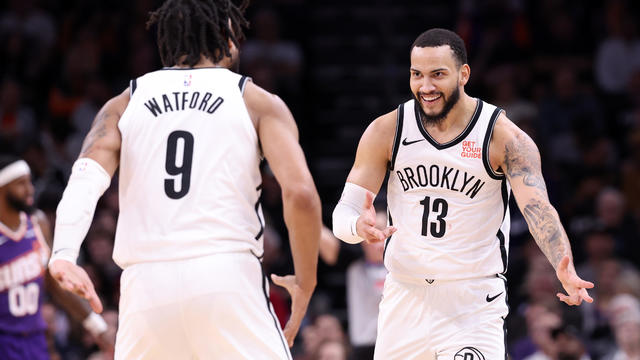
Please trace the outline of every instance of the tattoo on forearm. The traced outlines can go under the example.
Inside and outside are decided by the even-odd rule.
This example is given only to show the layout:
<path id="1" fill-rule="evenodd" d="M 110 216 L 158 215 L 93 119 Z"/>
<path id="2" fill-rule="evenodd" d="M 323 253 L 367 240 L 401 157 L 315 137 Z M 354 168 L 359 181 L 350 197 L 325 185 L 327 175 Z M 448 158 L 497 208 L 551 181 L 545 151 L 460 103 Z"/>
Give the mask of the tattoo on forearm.
<path id="1" fill-rule="evenodd" d="M 83 156 L 90 152 L 93 146 L 97 140 L 106 136 L 107 132 L 105 120 L 109 115 L 106 111 L 98 114 L 95 119 L 90 130 L 85 139 L 81 151 L 80 156 Z"/>
<path id="2" fill-rule="evenodd" d="M 555 269 L 565 254 L 570 254 L 568 240 L 563 231 L 559 220 L 557 214 L 550 204 L 542 202 L 533 198 L 523 209 L 523 214 L 531 232 L 536 242 L 542 251 L 552 264 Z"/>
<path id="3" fill-rule="evenodd" d="M 505 145 L 505 155 L 504 164 L 506 168 L 507 175 L 511 178 L 522 176 L 524 185 L 537 188 L 542 191 L 546 192 L 546 188 L 544 180 L 541 173 L 541 167 L 539 153 L 533 141 L 527 136 L 523 134 L 519 134 Z"/>

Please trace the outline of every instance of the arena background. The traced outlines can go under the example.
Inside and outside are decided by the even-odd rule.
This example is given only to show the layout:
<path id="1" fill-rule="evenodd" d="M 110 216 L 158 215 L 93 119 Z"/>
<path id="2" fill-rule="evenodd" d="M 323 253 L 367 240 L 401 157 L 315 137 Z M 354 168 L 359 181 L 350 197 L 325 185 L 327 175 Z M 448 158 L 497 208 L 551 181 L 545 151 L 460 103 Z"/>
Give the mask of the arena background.
<path id="1" fill-rule="evenodd" d="M 515 204 L 511 203 L 512 225 L 508 279 L 511 314 L 507 320 L 510 358 L 520 360 L 540 349 L 552 351 L 564 335 L 585 348 L 593 359 L 604 359 L 616 349 L 616 323 L 607 307 L 618 294 L 631 305 L 625 315 L 640 330 L 640 309 L 637 300 L 640 295 L 640 252 L 634 249 L 640 232 L 640 4 L 636 1 L 557 0 L 417 1 L 263 0 L 252 3 L 247 14 L 252 24 L 241 50 L 241 72 L 252 77 L 257 84 L 281 96 L 291 108 L 301 131 L 301 141 L 321 196 L 325 223 L 330 226 L 330 215 L 352 164 L 358 139 L 369 122 L 409 98 L 408 74 L 410 45 L 421 32 L 435 26 L 457 31 L 467 44 L 472 76 L 466 93 L 505 108 L 509 117 L 534 138 L 540 149 L 551 200 L 559 212 L 572 243 L 579 275 L 596 283 L 594 304 L 569 309 L 554 298 L 559 285 L 552 270 L 533 242 Z M 18 153 L 33 167 L 37 204 L 53 221 L 56 207 L 83 138 L 101 104 L 127 87 L 130 79 L 161 67 L 155 44 L 155 30 L 144 30 L 148 12 L 159 5 L 159 0 L 97 1 L 10 0 L 0 2 L 0 153 Z M 303 329 L 293 349 L 296 359 L 320 359 L 319 345 L 332 339 L 349 347 L 344 271 L 360 253 L 359 247 L 342 245 L 336 265 L 319 264 L 319 283 Z M 106 306 L 106 319 L 115 327 L 120 270 L 110 260 L 118 206 L 116 180 L 98 205 L 94 222 L 83 247 L 81 261 L 91 275 Z M 280 193 L 274 179 L 265 166 L 263 207 L 268 226 L 265 238 L 267 271 L 282 274 L 292 271 L 287 236 L 282 217 Z M 89 337 L 50 302 L 44 307 L 58 355 L 63 359 L 99 359 L 102 355 Z M 282 322 L 287 317 L 286 293 L 272 288 L 272 298 Z"/>

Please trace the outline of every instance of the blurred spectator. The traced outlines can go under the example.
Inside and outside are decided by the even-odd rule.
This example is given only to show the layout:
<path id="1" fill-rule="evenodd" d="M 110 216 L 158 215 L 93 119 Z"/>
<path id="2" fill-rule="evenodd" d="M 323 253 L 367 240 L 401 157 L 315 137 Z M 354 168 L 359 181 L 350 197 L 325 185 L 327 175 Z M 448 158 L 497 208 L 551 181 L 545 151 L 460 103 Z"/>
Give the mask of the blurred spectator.
<path id="1" fill-rule="evenodd" d="M 618 190 L 614 188 L 605 188 L 598 194 L 596 206 L 596 221 L 612 234 L 615 240 L 616 250 L 621 254 L 633 254 L 634 244 L 637 239 L 638 227 L 633 218 L 627 213 L 625 200 L 623 194 Z"/>
<path id="2" fill-rule="evenodd" d="M 636 360 L 640 359 L 640 302 L 636 297 L 626 294 L 621 294 L 613 298 L 608 307 L 608 313 L 615 336 L 616 346 L 612 351 L 603 358 L 606 360 Z"/>
<path id="3" fill-rule="evenodd" d="M 591 358 L 587 352 L 585 344 L 579 331 L 575 328 L 571 326 L 562 326 L 552 330 L 551 335 L 554 341 L 557 352 L 557 360 L 591 360 Z"/>
<path id="4" fill-rule="evenodd" d="M 314 322 L 303 327 L 301 333 L 303 341 L 302 349 L 302 353 L 293 355 L 295 360 L 309 360 L 317 358 L 322 344 L 327 342 L 345 344 L 348 342 L 341 324 L 337 317 L 331 314 L 325 313 L 315 317 Z M 333 349 L 326 349 L 327 354 L 333 353 Z"/>
<path id="5" fill-rule="evenodd" d="M 20 138 L 27 139 L 37 137 L 37 123 L 34 111 L 23 103 L 22 94 L 22 87 L 17 81 L 6 78 L 0 85 L 0 141 L 5 142 L 11 139 Z"/>
<path id="6" fill-rule="evenodd" d="M 619 94 L 625 91 L 632 74 L 640 69 L 640 41 L 636 29 L 636 21 L 632 18 L 628 8 L 625 5 L 625 1 L 618 0 L 606 1 L 606 8 L 605 21 L 607 32 L 607 37 L 601 42 L 597 51 L 595 67 L 596 74 L 596 78 L 600 87 L 608 93 Z"/>
<path id="7" fill-rule="evenodd" d="M 8 67 L 4 69 L 15 75 L 22 76 L 21 79 L 35 81 L 45 69 L 50 58 L 50 51 L 54 45 L 57 33 L 55 21 L 50 14 L 40 8 L 37 0 L 10 0 L 8 3 L 9 9 L 0 16 L 0 38 L 8 40 L 7 58 L 2 60 Z"/>
<path id="8" fill-rule="evenodd" d="M 562 321 L 560 316 L 541 305 L 533 305 L 527 309 L 526 316 L 530 341 L 534 346 L 535 352 L 523 358 L 525 360 L 545 360 L 556 359 L 557 353 L 557 347 L 551 335 L 552 329 L 557 328 L 561 325 Z M 522 359 L 520 358 L 514 356 L 514 359 Z"/>
<path id="9" fill-rule="evenodd" d="M 318 345 L 316 352 L 311 358 L 313 360 L 347 360 L 349 351 L 347 345 L 343 341 L 333 340 L 325 340 Z"/>
<path id="10" fill-rule="evenodd" d="M 245 72 L 260 86 L 279 95 L 285 99 L 296 94 L 299 90 L 299 78 L 302 67 L 303 56 L 300 47 L 295 43 L 283 40 L 280 35 L 280 29 L 282 22 L 278 17 L 277 13 L 270 9 L 265 8 L 257 11 L 252 20 L 253 32 L 255 36 L 247 40 L 241 48 L 241 64 Z"/>

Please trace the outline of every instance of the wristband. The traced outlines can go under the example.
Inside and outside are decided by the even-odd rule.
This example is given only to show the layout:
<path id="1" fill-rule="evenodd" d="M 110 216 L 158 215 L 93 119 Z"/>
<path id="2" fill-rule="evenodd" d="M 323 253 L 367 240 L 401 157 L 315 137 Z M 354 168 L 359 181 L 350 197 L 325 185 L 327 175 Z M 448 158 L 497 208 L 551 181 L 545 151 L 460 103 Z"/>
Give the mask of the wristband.
<path id="1" fill-rule="evenodd" d="M 82 324 L 85 330 L 87 330 L 92 336 L 96 337 L 108 330 L 108 326 L 103 317 L 98 314 L 94 312 L 92 312 L 83 320 Z"/>

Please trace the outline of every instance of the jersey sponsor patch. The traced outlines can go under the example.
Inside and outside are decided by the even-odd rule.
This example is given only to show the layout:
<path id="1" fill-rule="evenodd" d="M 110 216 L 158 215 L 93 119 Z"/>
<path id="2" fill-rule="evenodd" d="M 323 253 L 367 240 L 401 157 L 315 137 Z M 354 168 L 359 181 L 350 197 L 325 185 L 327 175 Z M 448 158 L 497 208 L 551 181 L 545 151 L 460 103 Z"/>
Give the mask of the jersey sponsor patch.
<path id="1" fill-rule="evenodd" d="M 462 144 L 461 158 L 475 158 L 479 159 L 482 158 L 482 148 L 479 146 L 477 146 L 475 141 L 463 141 Z"/>

